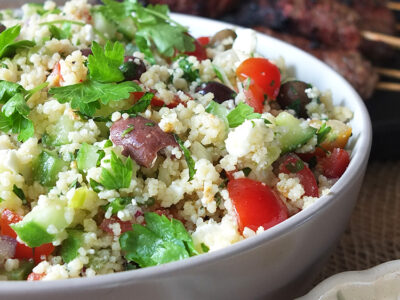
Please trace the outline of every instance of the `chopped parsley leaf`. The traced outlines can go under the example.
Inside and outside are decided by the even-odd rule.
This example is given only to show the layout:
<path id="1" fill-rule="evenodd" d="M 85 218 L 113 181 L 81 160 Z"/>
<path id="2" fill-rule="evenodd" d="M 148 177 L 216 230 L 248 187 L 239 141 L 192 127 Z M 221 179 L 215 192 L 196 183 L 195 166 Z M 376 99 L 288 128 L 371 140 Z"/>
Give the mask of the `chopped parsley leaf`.
<path id="1" fill-rule="evenodd" d="M 130 81 L 119 83 L 103 83 L 91 80 L 88 80 L 82 83 L 67 86 L 51 88 L 48 93 L 52 95 L 61 103 L 70 102 L 73 109 L 77 109 L 82 113 L 88 116 L 93 116 L 96 110 L 100 108 L 100 104 L 99 99 L 103 104 L 107 104 L 111 101 L 117 101 L 129 98 L 131 92 L 142 91 L 138 84 Z"/>
<path id="2" fill-rule="evenodd" d="M 107 148 L 112 146 L 113 144 L 111 140 L 107 140 L 104 145 L 104 148 Z"/>
<path id="3" fill-rule="evenodd" d="M 132 199 L 133 198 L 127 197 L 118 197 L 120 198 L 116 198 L 112 201 L 106 205 L 105 209 L 108 210 L 110 207 L 111 209 L 111 213 L 114 214 L 115 214 L 124 209 L 127 205 L 131 203 Z"/>
<path id="4" fill-rule="evenodd" d="M 195 51 L 194 40 L 191 36 L 187 34 L 188 29 L 170 18 L 168 6 L 164 5 L 149 5 L 146 7 L 136 1 L 126 0 L 122 2 L 118 2 L 113 0 L 104 0 L 104 6 L 99 7 L 99 11 L 107 20 L 111 20 L 126 37 L 131 40 L 132 36 L 128 34 L 124 28 L 133 21 L 136 28 L 135 41 L 140 51 L 145 54 L 147 60 L 151 63 L 156 63 L 152 51 L 152 47 L 155 47 L 161 55 L 171 57 L 176 54 L 176 50 L 181 53 L 186 52 L 190 52 Z"/>
<path id="5" fill-rule="evenodd" d="M 100 184 L 104 186 L 107 189 L 111 190 L 116 189 L 129 188 L 133 173 L 133 163 L 132 159 L 128 157 L 125 164 L 123 162 L 114 152 L 111 152 L 111 161 L 110 159 L 111 170 L 103 167 L 101 173 L 100 180 Z"/>
<path id="6" fill-rule="evenodd" d="M 242 169 L 243 172 L 246 177 L 248 177 L 248 176 L 252 170 L 251 168 L 247 167 L 246 167 Z"/>
<path id="7" fill-rule="evenodd" d="M 300 159 L 299 159 L 295 162 L 297 163 L 289 163 L 285 165 L 286 169 L 290 171 L 292 173 L 297 173 L 304 169 L 304 164 L 302 160 Z"/>
<path id="8" fill-rule="evenodd" d="M 139 100 L 138 102 L 133 105 L 130 109 L 122 112 L 120 113 L 127 113 L 131 115 L 136 115 L 136 114 L 145 112 L 148 107 L 151 103 L 152 98 L 153 100 L 154 94 L 146 92 Z"/>
<path id="9" fill-rule="evenodd" d="M 27 203 L 25 195 L 22 189 L 18 188 L 14 183 L 13 187 L 13 191 L 16 196 L 21 199 L 23 204 L 26 204 Z"/>
<path id="10" fill-rule="evenodd" d="M 200 244 L 202 250 L 204 253 L 208 253 L 209 251 L 209 247 L 203 243 L 201 243 L 201 246 Z"/>
<path id="11" fill-rule="evenodd" d="M 49 83 L 44 83 L 31 90 L 25 90 L 21 85 L 11 82 L 0 80 L 0 104 L 3 104 L 0 113 L 0 130 L 6 133 L 11 132 L 18 135 L 18 140 L 23 142 L 33 136 L 34 132 L 34 126 L 32 121 L 28 117 L 30 109 L 26 102 L 30 97 L 38 91 L 46 87 Z"/>
<path id="12" fill-rule="evenodd" d="M 6 57 L 11 57 L 15 55 L 17 49 L 20 48 L 27 48 L 35 46 L 35 42 L 26 40 L 15 41 L 16 39 L 19 35 L 21 29 L 21 25 L 15 25 L 15 26 L 8 28 L 1 33 L 0 34 L 0 59 Z"/>
<path id="13" fill-rule="evenodd" d="M 75 188 L 76 189 L 80 187 L 81 187 L 81 185 L 78 180 L 77 178 L 76 180 L 69 185 L 69 189 Z"/>
<path id="14" fill-rule="evenodd" d="M 238 104 L 236 108 L 231 111 L 227 116 L 228 123 L 230 128 L 234 128 L 239 126 L 240 125 L 246 120 L 256 119 L 260 119 L 262 115 L 258 113 L 254 113 L 254 109 L 250 106 L 242 102 Z"/>
<path id="15" fill-rule="evenodd" d="M 217 66 L 213 64 L 213 66 L 212 64 L 214 72 L 219 80 L 223 83 L 224 83 L 224 79 L 222 74 L 218 67 Z"/>
<path id="16" fill-rule="evenodd" d="M 190 182 L 193 178 L 197 170 L 195 168 L 195 163 L 193 159 L 189 150 L 185 147 L 183 142 L 179 137 L 178 135 L 174 134 L 175 139 L 176 141 L 179 145 L 183 153 L 189 169 L 189 180 Z"/>
<path id="17" fill-rule="evenodd" d="M 133 124 L 129 124 L 127 128 L 122 132 L 121 137 L 123 138 L 129 133 L 134 130 L 134 126 Z"/>
<path id="18" fill-rule="evenodd" d="M 124 47 L 121 43 L 117 42 L 113 43 L 108 41 L 103 49 L 98 43 L 94 42 L 91 48 L 93 54 L 88 56 L 88 66 L 90 77 L 90 79 L 94 80 L 98 82 L 106 83 L 117 82 L 124 80 L 124 76 L 119 67 L 124 63 Z"/>
<path id="19" fill-rule="evenodd" d="M 179 67 L 183 70 L 184 73 L 182 77 L 189 82 L 191 82 L 195 81 L 200 78 L 200 74 L 198 69 L 193 69 L 193 64 L 189 62 L 187 58 L 185 57 L 181 59 L 180 59 L 178 65 L 179 63 Z"/>
<path id="20" fill-rule="evenodd" d="M 91 178 L 90 178 L 89 182 L 90 186 L 93 190 L 94 191 L 97 193 L 99 193 L 101 190 L 102 185 L 98 182 Z"/>
<path id="21" fill-rule="evenodd" d="M 329 125 L 328 127 L 325 121 L 318 130 L 316 134 L 317 134 L 317 145 L 319 145 L 325 141 L 329 133 L 332 129 Z"/>
<path id="22" fill-rule="evenodd" d="M 126 232 L 121 235 L 119 240 L 121 247 L 125 254 L 125 258 L 129 261 L 133 261 L 141 267 L 153 266 L 190 257 L 199 254 L 195 249 L 191 235 L 187 231 L 184 226 L 180 221 L 173 218 L 169 219 L 165 216 L 150 212 L 144 214 L 146 226 L 135 224 L 132 225 L 132 230 Z"/>

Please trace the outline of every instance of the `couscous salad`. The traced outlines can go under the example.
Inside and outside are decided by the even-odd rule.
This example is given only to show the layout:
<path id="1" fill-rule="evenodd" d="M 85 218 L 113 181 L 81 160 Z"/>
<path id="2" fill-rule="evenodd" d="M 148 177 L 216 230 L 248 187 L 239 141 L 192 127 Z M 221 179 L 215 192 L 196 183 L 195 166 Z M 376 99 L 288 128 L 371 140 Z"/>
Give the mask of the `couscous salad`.
<path id="1" fill-rule="evenodd" d="M 117 1 L 105 0 L 103 5 L 92 6 L 84 0 L 73 0 L 60 7 L 50 0 L 42 4 L 27 4 L 17 11 L 2 11 L 0 17 L 0 277 L 4 280 L 48 280 L 92 276 L 157 265 L 217 250 L 261 233 L 311 205 L 324 195 L 345 171 L 350 159 L 345 147 L 352 130 L 346 123 L 353 117 L 348 108 L 333 105 L 329 91 L 319 91 L 317 87 L 293 77 L 287 70 L 283 58 L 264 58 L 256 52 L 256 33 L 248 29 L 228 29 L 194 39 L 187 28 L 170 19 L 168 7 L 160 5 L 146 7 L 133 0 Z"/>

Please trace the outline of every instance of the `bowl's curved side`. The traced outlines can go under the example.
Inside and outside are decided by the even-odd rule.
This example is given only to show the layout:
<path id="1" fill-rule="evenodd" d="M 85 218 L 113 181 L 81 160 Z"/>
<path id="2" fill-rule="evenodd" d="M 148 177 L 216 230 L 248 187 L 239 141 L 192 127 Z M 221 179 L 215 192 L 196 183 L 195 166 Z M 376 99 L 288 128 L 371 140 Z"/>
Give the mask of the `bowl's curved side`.
<path id="1" fill-rule="evenodd" d="M 286 287 L 291 283 L 308 272 L 322 258 L 326 255 L 344 230 L 356 201 L 366 167 L 371 145 L 371 125 L 368 113 L 362 101 L 352 87 L 342 78 L 330 68 L 310 55 L 290 45 L 272 38 L 259 34 L 258 51 L 265 56 L 275 58 L 283 55 L 288 66 L 296 66 L 296 74 L 298 78 L 315 84 L 322 90 L 335 86 L 333 93 L 335 104 L 343 103 L 355 112 L 352 124 L 354 134 L 352 138 L 354 146 L 349 167 L 332 189 L 330 194 L 321 198 L 318 202 L 296 215 L 261 234 L 238 243 L 222 250 L 159 266 L 132 271 L 88 278 L 71 279 L 66 281 L 44 282 L 0 282 L 0 299 L 20 299 L 21 295 L 29 294 L 30 299 L 52 298 L 57 299 L 107 299 L 119 297 L 123 299 L 135 296 L 135 299 L 162 298 L 182 299 L 223 298 L 248 299 L 268 295 L 272 297 L 278 292 L 282 300 L 284 294 L 291 297 L 298 293 L 298 288 Z M 201 18 L 174 14 L 173 18 L 179 22 L 190 27 L 195 36 L 209 35 L 221 29 L 236 26 Z"/>

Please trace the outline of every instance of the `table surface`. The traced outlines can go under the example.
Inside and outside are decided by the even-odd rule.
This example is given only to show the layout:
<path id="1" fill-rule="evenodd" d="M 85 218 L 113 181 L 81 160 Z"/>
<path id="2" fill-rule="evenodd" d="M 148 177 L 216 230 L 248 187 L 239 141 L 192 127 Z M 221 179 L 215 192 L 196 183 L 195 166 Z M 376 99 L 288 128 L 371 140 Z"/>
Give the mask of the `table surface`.
<path id="1" fill-rule="evenodd" d="M 350 224 L 340 240 L 339 244 L 315 282 L 316 284 L 328 277 L 340 272 L 354 270 L 363 270 L 391 260 L 400 259 L 400 226 L 395 225 L 399 224 L 400 216 L 400 161 L 390 161 L 384 162 L 374 161 L 369 164 L 356 207 L 351 218 Z"/>

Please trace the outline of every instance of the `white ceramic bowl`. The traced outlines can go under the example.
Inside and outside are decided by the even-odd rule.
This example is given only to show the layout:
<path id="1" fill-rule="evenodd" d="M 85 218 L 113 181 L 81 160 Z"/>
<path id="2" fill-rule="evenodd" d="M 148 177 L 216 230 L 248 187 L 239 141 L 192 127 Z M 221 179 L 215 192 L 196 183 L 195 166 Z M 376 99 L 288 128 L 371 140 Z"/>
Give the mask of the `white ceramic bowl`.
<path id="1" fill-rule="evenodd" d="M 357 271 L 345 272 L 332 276 L 321 283 L 305 296 L 297 299 L 298 300 L 335 300 L 339 299 L 364 300 L 374 300 L 378 299 L 383 300 L 396 300 L 400 299 L 400 260 L 394 260 L 364 271 Z"/>
<path id="2" fill-rule="evenodd" d="M 0 298 L 9 300 L 28 298 L 32 300 L 55 299 L 60 300 L 97 299 L 253 299 L 257 298 L 270 299 L 291 299 L 305 293 L 310 286 L 315 274 L 345 229 L 358 196 L 368 160 L 371 143 L 371 125 L 368 113 L 361 99 L 350 85 L 335 72 L 323 63 L 306 53 L 290 45 L 270 37 L 258 34 L 258 52 L 269 58 L 284 57 L 288 66 L 293 68 L 297 77 L 301 80 L 312 83 L 322 90 L 332 89 L 335 104 L 345 104 L 355 113 L 351 125 L 354 132 L 349 145 L 352 150 L 350 165 L 344 174 L 331 190 L 330 194 L 321 198 L 317 203 L 280 224 L 255 237 L 240 242 L 222 250 L 167 264 L 138 270 L 88 278 L 83 278 L 49 282 L 0 282 Z M 179 22 L 190 27 L 192 33 L 196 36 L 212 35 L 219 30 L 233 26 L 228 24 L 184 15 L 176 15 L 172 17 Z"/>

